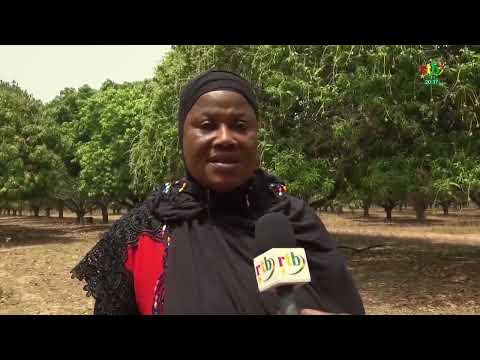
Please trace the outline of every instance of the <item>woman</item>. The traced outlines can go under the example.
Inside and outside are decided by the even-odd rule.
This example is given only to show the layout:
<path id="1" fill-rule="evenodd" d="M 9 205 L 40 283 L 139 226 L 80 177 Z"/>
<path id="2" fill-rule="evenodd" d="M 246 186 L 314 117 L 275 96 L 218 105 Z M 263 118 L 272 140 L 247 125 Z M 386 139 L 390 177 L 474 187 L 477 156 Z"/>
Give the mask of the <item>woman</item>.
<path id="1" fill-rule="evenodd" d="M 178 116 L 178 129 L 187 176 L 178 181 L 165 184 L 142 204 L 113 225 L 110 230 L 72 271 L 74 277 L 87 282 L 85 289 L 96 299 L 94 314 L 276 314 L 278 310 L 278 299 L 274 293 L 259 293 L 252 260 L 255 256 L 254 229 L 256 220 L 266 213 L 279 212 L 287 216 L 294 229 L 298 247 L 305 248 L 312 279 L 311 283 L 296 290 L 297 306 L 306 314 L 337 313 L 364 314 L 363 305 L 342 257 L 336 252 L 336 244 L 314 212 L 305 202 L 286 193 L 285 185 L 257 167 L 257 101 L 249 84 L 236 74 L 222 71 L 210 71 L 190 81 L 181 93 Z"/>

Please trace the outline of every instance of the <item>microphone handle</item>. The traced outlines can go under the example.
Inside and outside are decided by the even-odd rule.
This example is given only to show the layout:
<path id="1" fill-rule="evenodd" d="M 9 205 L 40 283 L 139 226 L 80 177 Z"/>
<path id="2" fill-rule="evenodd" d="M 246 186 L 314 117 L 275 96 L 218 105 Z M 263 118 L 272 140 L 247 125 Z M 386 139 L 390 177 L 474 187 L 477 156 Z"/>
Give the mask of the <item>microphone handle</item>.
<path id="1" fill-rule="evenodd" d="M 279 313 L 281 315 L 300 315 L 296 304 L 294 288 L 291 286 L 283 286 L 277 288 L 277 292 L 279 299 L 280 310 Z"/>

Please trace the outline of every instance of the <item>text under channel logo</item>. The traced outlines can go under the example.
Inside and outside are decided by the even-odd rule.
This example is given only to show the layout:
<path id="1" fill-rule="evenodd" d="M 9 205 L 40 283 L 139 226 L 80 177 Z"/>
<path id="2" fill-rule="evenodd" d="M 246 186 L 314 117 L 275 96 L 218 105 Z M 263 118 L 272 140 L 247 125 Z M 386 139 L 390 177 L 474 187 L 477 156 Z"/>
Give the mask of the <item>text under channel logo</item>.
<path id="1" fill-rule="evenodd" d="M 432 62 L 427 64 L 423 64 L 419 66 L 419 74 L 425 85 L 440 85 L 441 83 L 439 77 L 443 72 L 445 68 L 445 63 Z"/>

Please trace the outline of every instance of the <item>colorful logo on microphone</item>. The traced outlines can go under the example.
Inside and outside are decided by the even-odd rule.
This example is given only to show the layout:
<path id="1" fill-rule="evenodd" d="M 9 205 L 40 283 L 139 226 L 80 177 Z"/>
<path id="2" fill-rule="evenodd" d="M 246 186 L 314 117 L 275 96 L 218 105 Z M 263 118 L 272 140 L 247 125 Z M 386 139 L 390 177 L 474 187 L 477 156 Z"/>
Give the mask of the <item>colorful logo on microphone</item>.
<path id="1" fill-rule="evenodd" d="M 253 262 L 258 288 L 260 292 L 266 291 L 270 289 L 285 285 L 296 286 L 300 286 L 311 281 L 309 268 L 305 249 L 301 248 L 273 248 L 254 258 Z"/>
<path id="2" fill-rule="evenodd" d="M 256 273 L 258 281 L 263 282 L 269 281 L 272 277 L 276 271 L 281 274 L 295 275 L 300 273 L 305 267 L 305 258 L 301 255 L 296 255 L 292 250 L 282 256 L 268 257 L 264 256 L 260 263 L 255 266 Z"/>
<path id="3" fill-rule="evenodd" d="M 270 258 L 264 257 L 260 264 L 256 266 L 256 270 L 257 276 L 261 281 L 266 281 L 270 280 L 273 275 L 275 271 L 275 262 L 274 258 Z"/>
<path id="4" fill-rule="evenodd" d="M 419 67 L 419 73 L 420 77 L 424 82 L 425 85 L 440 85 L 439 77 L 443 72 L 445 68 L 445 64 L 443 63 L 432 62 L 427 64 L 421 64 Z"/>

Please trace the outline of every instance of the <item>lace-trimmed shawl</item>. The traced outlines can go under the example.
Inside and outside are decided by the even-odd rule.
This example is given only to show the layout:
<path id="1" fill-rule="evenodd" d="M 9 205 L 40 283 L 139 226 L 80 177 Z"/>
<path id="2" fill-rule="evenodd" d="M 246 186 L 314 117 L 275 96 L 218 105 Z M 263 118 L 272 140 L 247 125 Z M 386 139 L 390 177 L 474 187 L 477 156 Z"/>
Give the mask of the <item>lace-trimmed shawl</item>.
<path id="1" fill-rule="evenodd" d="M 128 245 L 137 245 L 139 234 L 146 233 L 157 239 L 162 227 L 166 224 L 173 224 L 180 221 L 190 219 L 208 210 L 206 205 L 196 201 L 187 193 L 183 193 L 185 179 L 171 183 L 166 183 L 143 203 L 114 223 L 111 228 L 102 238 L 71 271 L 72 277 L 86 282 L 84 289 L 88 296 L 92 296 L 96 300 L 93 314 L 128 314 L 137 313 L 132 275 L 125 267 Z M 287 190 L 281 181 L 269 182 L 269 189 L 279 197 Z M 269 180 L 277 180 L 273 177 L 268 177 Z"/>

